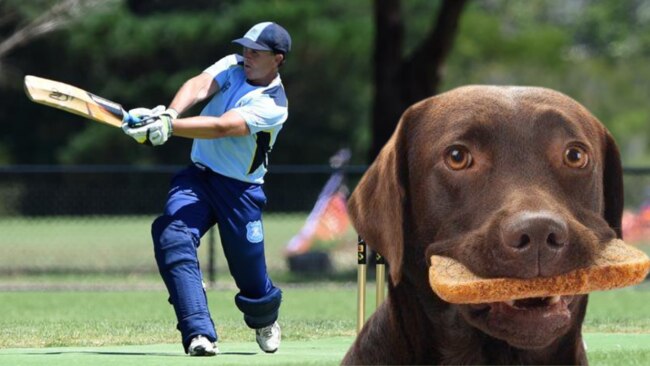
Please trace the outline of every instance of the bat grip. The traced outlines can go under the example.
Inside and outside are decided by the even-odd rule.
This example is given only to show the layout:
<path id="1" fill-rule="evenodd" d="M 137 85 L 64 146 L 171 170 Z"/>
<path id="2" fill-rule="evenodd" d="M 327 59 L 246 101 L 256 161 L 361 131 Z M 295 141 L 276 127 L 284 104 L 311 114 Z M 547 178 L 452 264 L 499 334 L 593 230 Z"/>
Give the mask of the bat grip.
<path id="1" fill-rule="evenodd" d="M 123 111 L 123 117 L 122 119 L 123 123 L 127 123 L 129 127 L 134 128 L 140 127 L 144 125 L 145 125 L 144 120 L 141 118 L 130 114 L 126 111 Z"/>

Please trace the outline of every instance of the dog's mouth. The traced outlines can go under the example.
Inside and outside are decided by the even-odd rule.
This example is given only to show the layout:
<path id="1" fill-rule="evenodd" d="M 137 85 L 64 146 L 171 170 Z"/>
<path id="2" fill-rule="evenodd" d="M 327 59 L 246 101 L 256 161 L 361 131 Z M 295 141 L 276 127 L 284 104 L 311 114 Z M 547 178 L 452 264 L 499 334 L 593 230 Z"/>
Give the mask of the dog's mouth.
<path id="1" fill-rule="evenodd" d="M 433 254 L 430 258 L 429 267 L 429 283 L 433 292 L 442 300 L 455 306 L 466 322 L 484 333 L 507 342 L 513 347 L 525 349 L 535 349 L 547 347 L 570 331 L 579 331 L 585 312 L 587 294 L 594 291 L 623 287 L 641 282 L 646 276 L 650 267 L 650 261 L 645 254 L 627 245 L 618 238 L 609 242 L 597 252 L 591 255 L 588 265 L 572 268 L 553 276 L 523 277 L 516 276 L 506 277 L 478 276 L 461 262 L 453 258 Z"/>
<path id="2" fill-rule="evenodd" d="M 544 312 L 560 310 L 561 308 L 566 307 L 572 302 L 574 296 L 550 296 L 548 297 L 539 297 L 529 298 L 484 304 L 470 304 L 469 306 L 478 310 L 479 313 L 492 310 L 497 311 L 516 311 L 529 312 L 534 311 L 538 312 L 540 311 Z"/>
<path id="3" fill-rule="evenodd" d="M 565 333 L 570 328 L 572 319 L 570 305 L 576 297 L 572 296 L 549 296 L 490 303 L 462 305 L 464 315 L 471 324 L 494 337 L 504 340 L 515 347 L 529 349 L 546 347 L 554 340 Z"/>

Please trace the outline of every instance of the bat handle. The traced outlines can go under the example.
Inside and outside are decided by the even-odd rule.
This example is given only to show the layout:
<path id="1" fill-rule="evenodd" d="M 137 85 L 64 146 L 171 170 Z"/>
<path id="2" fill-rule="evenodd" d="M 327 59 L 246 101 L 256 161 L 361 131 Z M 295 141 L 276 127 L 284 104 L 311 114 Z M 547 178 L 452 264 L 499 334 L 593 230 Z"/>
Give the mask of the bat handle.
<path id="1" fill-rule="evenodd" d="M 142 124 L 143 120 L 139 117 L 131 115 L 127 111 L 123 110 L 123 115 L 122 122 L 124 123 L 128 123 L 129 127 L 140 127 L 144 124 Z"/>

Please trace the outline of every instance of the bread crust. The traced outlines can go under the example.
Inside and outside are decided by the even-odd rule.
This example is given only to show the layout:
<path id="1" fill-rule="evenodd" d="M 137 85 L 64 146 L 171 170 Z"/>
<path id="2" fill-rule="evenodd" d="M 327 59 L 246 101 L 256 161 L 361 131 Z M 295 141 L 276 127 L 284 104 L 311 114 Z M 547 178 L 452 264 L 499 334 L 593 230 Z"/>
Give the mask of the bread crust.
<path id="1" fill-rule="evenodd" d="M 447 302 L 461 304 L 501 302 L 526 298 L 584 294 L 595 291 L 606 290 L 634 285 L 643 281 L 650 271 L 650 258 L 643 252 L 625 243 L 621 240 L 616 239 L 606 245 L 591 267 L 578 269 L 561 275 L 551 277 L 527 279 L 505 278 L 481 278 L 475 275 L 459 262 L 451 258 L 433 255 L 430 262 L 429 275 L 430 286 L 437 295 Z"/>

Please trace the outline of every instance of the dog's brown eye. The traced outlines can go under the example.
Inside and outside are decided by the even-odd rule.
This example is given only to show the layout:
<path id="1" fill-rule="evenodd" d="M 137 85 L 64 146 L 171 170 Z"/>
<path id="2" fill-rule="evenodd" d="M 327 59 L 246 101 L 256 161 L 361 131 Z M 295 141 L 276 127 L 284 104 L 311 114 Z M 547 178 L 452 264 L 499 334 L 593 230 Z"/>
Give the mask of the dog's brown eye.
<path id="1" fill-rule="evenodd" d="M 564 155 L 564 163 L 571 168 L 580 169 L 586 167 L 589 160 L 587 152 L 582 148 L 578 146 L 571 146 L 566 149 Z"/>
<path id="2" fill-rule="evenodd" d="M 445 162 L 447 166 L 453 170 L 460 170 L 469 168 L 472 164 L 472 157 L 469 151 L 465 147 L 459 146 L 455 146 L 448 149 L 445 156 Z"/>

